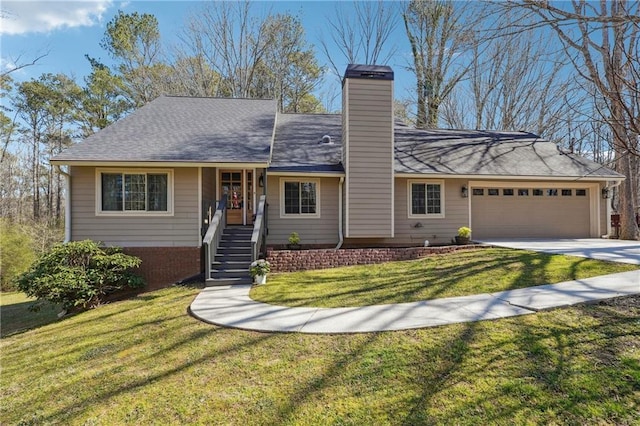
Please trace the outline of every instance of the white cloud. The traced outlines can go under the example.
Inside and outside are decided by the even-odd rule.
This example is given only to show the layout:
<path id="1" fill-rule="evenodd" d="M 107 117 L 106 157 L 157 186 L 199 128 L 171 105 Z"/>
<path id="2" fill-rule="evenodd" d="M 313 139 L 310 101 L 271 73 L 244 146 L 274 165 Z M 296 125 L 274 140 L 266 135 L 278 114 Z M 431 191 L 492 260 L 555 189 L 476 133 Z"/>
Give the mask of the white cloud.
<path id="1" fill-rule="evenodd" d="M 7 35 L 15 35 L 31 33 L 47 33 L 59 29 L 95 25 L 100 22 L 102 15 L 111 4 L 111 0 L 71 1 L 10 1 L 1 2 L 0 25 L 0 34 Z"/>

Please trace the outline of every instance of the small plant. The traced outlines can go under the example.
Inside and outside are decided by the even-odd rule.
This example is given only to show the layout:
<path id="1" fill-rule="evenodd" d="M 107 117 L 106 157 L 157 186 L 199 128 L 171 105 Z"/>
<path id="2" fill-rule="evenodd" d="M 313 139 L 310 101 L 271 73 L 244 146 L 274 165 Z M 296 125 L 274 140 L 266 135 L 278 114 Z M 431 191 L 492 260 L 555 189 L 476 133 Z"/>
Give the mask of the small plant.
<path id="1" fill-rule="evenodd" d="M 136 288 L 144 286 L 144 280 L 130 271 L 139 266 L 141 262 L 139 258 L 122 253 L 121 249 L 113 247 L 102 247 L 96 241 L 87 240 L 58 244 L 44 254 L 24 273 L 16 279 L 17 288 L 29 296 L 38 298 L 40 302 L 33 307 L 37 310 L 44 300 L 61 305 L 67 311 L 84 309 L 100 305 L 104 300 L 104 296 L 126 288 Z"/>
<path id="2" fill-rule="evenodd" d="M 298 250 L 301 248 L 300 243 L 300 238 L 298 233 L 296 232 L 292 232 L 289 237 L 288 240 L 287 248 L 290 250 Z"/>
<path id="3" fill-rule="evenodd" d="M 263 259 L 259 259 L 251 263 L 250 268 L 250 272 L 253 279 L 257 276 L 266 276 L 270 271 L 270 264 L 267 260 Z"/>
<path id="4" fill-rule="evenodd" d="M 298 233 L 296 232 L 292 232 L 289 237 L 288 240 L 289 244 L 294 245 L 299 245 L 300 243 L 300 238 Z"/>
<path id="5" fill-rule="evenodd" d="M 471 236 L 471 229 L 468 227 L 460 227 L 458 230 L 458 236 L 464 238 L 470 238 Z"/>
<path id="6" fill-rule="evenodd" d="M 458 229 L 458 233 L 455 239 L 455 243 L 459 245 L 464 245 L 469 244 L 470 240 L 471 233 L 471 229 L 467 227 L 461 227 Z"/>

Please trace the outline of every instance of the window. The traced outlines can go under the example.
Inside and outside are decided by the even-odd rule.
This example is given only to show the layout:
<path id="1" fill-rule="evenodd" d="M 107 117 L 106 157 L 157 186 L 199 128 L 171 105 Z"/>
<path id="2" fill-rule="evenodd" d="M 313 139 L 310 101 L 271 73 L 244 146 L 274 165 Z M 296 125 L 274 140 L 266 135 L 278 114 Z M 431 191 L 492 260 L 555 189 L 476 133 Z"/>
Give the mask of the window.
<path id="1" fill-rule="evenodd" d="M 576 189 L 575 191 L 575 195 L 578 196 L 586 196 L 586 189 Z"/>
<path id="2" fill-rule="evenodd" d="M 557 196 L 558 194 L 558 190 L 556 189 L 547 189 L 547 196 Z"/>
<path id="3" fill-rule="evenodd" d="M 281 209 L 281 215 L 294 215 L 310 217 L 319 217 L 319 207 L 318 198 L 319 182 L 316 180 L 306 180 L 302 181 L 294 180 L 281 180 L 281 198 L 282 202 Z"/>
<path id="4" fill-rule="evenodd" d="M 518 189 L 518 196 L 529 196 L 529 189 Z"/>
<path id="5" fill-rule="evenodd" d="M 514 190 L 512 189 L 503 189 L 503 196 L 513 196 L 514 194 Z"/>
<path id="6" fill-rule="evenodd" d="M 572 196 L 572 190 L 570 189 L 562 189 L 561 191 L 561 195 L 564 196 Z"/>
<path id="7" fill-rule="evenodd" d="M 533 196 L 542 196 L 544 195 L 544 191 L 541 189 L 533 189 Z"/>
<path id="8" fill-rule="evenodd" d="M 443 181 L 409 181 L 409 217 L 444 217 L 444 185 Z"/>
<path id="9" fill-rule="evenodd" d="M 141 213 L 162 214 L 171 213 L 170 199 L 171 187 L 170 189 L 171 174 L 167 171 L 149 173 L 140 171 L 113 171 L 98 171 L 97 200 L 97 214 L 137 214 Z"/>
<path id="10" fill-rule="evenodd" d="M 489 188 L 488 191 L 488 195 L 491 196 L 498 196 L 499 194 L 499 189 L 497 188 Z"/>
<path id="11" fill-rule="evenodd" d="M 484 194 L 484 189 L 482 188 L 474 188 L 472 193 L 473 193 L 474 196 L 483 196 Z"/>

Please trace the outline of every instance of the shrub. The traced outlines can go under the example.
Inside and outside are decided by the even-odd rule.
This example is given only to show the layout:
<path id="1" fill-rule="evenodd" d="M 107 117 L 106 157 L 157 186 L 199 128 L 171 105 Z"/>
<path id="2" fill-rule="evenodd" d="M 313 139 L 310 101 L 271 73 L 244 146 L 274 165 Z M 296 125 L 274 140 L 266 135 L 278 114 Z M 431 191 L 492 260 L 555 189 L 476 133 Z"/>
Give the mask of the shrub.
<path id="1" fill-rule="evenodd" d="M 12 291 L 16 290 L 14 282 L 15 278 L 22 273 L 27 270 L 36 257 L 33 240 L 19 225 L 10 223 L 5 219 L 0 219 L 0 291 Z"/>
<path id="2" fill-rule="evenodd" d="M 56 245 L 37 260 L 28 271 L 16 279 L 18 289 L 33 297 L 61 305 L 66 310 L 76 310 L 94 307 L 103 302 L 105 296 L 119 290 L 144 286 L 144 280 L 132 272 L 131 268 L 137 268 L 141 262 L 139 258 L 122 253 L 121 249 L 113 247 L 102 247 L 96 241 L 87 240 Z"/>
<path id="3" fill-rule="evenodd" d="M 464 238 L 470 238 L 472 232 L 470 228 L 466 227 L 460 227 L 458 230 L 458 236 Z"/>
<path id="4" fill-rule="evenodd" d="M 294 245 L 298 245 L 300 242 L 300 238 L 298 233 L 296 232 L 292 232 L 289 237 L 288 240 L 289 244 Z"/>

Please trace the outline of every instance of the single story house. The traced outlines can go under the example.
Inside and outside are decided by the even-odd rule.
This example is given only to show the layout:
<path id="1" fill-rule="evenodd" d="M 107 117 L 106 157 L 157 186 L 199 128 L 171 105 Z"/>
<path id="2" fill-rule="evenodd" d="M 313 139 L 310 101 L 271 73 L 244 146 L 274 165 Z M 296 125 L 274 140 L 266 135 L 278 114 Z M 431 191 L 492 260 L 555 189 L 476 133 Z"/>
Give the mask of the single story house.
<path id="1" fill-rule="evenodd" d="M 150 281 L 170 283 L 203 271 L 203 223 L 208 219 L 207 207 L 226 197 L 226 225 L 252 225 L 260 197 L 266 195 L 266 208 L 262 219 L 267 246 L 284 246 L 292 232 L 297 232 L 304 247 L 404 246 L 449 243 L 461 226 L 471 227 L 474 239 L 505 237 L 599 237 L 610 233 L 608 191 L 625 177 L 588 159 L 564 151 L 531 133 L 470 130 L 415 130 L 394 120 L 393 71 L 387 66 L 349 65 L 343 79 L 343 114 L 279 114 L 274 100 L 201 98 L 163 96 L 52 158 L 51 163 L 66 167 L 68 182 L 66 240 L 92 239 L 123 247 L 154 267 L 146 276 Z"/>

